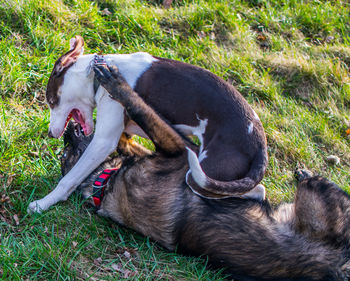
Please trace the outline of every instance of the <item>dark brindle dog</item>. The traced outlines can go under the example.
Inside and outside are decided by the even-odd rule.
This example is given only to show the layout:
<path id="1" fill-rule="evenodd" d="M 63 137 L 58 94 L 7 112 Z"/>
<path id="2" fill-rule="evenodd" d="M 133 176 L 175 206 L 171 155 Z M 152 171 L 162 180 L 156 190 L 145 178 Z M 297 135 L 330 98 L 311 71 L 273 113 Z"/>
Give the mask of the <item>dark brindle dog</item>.
<path id="1" fill-rule="evenodd" d="M 98 213 L 154 239 L 169 250 L 177 250 L 182 253 L 194 255 L 205 255 L 213 265 L 226 267 L 231 276 L 240 280 L 346 280 L 349 272 L 350 206 L 349 196 L 333 183 L 321 177 L 306 178 L 299 183 L 294 204 L 284 204 L 276 209 L 271 208 L 267 201 L 262 202 L 251 199 L 232 198 L 219 200 L 210 200 L 196 195 L 186 184 L 185 177 L 188 167 L 187 155 L 185 146 L 195 147 L 177 133 L 146 105 L 115 70 L 105 79 L 107 70 L 100 68 L 98 74 L 102 83 L 115 99 L 122 103 L 130 116 L 152 138 L 157 151 L 152 154 L 141 146 L 131 145 L 122 139 L 119 146 L 122 156 L 111 157 L 83 183 L 82 191 L 85 196 L 90 196 L 92 192 L 91 186 L 97 174 L 105 168 L 113 166 L 122 166 L 109 180 Z M 66 147 L 62 160 L 62 170 L 65 175 L 75 163 L 91 140 L 91 137 L 85 137 L 71 124 L 65 134 Z"/>

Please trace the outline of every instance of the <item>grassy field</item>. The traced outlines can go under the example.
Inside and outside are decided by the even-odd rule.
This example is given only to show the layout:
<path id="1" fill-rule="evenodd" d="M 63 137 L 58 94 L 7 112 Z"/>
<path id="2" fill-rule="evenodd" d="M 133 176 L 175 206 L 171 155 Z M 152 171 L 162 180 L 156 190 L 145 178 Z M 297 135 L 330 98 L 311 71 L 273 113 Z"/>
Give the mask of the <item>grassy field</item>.
<path id="1" fill-rule="evenodd" d="M 30 202 L 47 194 L 57 183 L 60 177 L 59 155 L 62 150 L 62 141 L 47 138 L 49 114 L 44 98 L 46 84 L 55 60 L 68 48 L 69 39 L 78 34 L 83 36 L 86 42 L 85 53 L 123 53 L 145 51 L 155 55 L 185 61 L 208 69 L 236 86 L 260 116 L 266 130 L 269 147 L 269 165 L 263 182 L 268 190 L 268 197 L 275 204 L 293 199 L 295 184 L 292 173 L 296 167 L 304 167 L 329 178 L 348 192 L 350 179 L 350 138 L 346 130 L 350 128 L 350 7 L 347 1 L 295 0 L 198 1 L 176 0 L 171 9 L 166 9 L 157 1 L 135 0 L 101 0 L 97 1 L 79 0 L 2 0 L 0 4 L 0 255 L 0 280 L 116 280 L 123 278 L 138 280 L 219 280 L 225 277 L 221 272 L 206 269 L 204 260 L 169 253 L 148 239 L 97 216 L 74 194 L 68 201 L 57 205 L 41 215 L 26 215 L 26 208 Z M 329 154 L 340 157 L 340 163 L 335 165 L 327 162 Z"/>

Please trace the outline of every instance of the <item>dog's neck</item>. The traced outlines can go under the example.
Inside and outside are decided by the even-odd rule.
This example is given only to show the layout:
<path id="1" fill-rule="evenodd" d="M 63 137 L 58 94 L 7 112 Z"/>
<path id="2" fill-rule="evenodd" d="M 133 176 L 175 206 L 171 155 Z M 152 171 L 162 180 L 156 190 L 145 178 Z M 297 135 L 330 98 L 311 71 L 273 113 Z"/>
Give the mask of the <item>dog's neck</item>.
<path id="1" fill-rule="evenodd" d="M 147 69 L 151 66 L 154 61 L 158 60 L 148 53 L 138 52 L 140 53 L 126 54 L 116 54 L 108 55 L 104 56 L 106 60 L 107 64 L 117 66 L 120 72 L 123 76 L 129 85 L 134 89 L 136 85 L 137 81 Z"/>
<path id="2" fill-rule="evenodd" d="M 141 53 L 127 54 L 117 54 L 107 55 L 103 56 L 106 61 L 108 65 L 113 65 L 117 66 L 119 70 L 130 86 L 134 88 L 139 77 L 151 66 L 152 62 L 158 60 L 149 54 L 140 52 Z M 93 83 L 94 93 L 95 95 L 100 85 L 95 79 L 94 74 L 92 70 L 96 54 L 89 54 L 80 56 L 74 66 L 69 69 L 68 75 L 72 73 L 80 73 L 85 76 L 89 78 L 89 82 Z"/>

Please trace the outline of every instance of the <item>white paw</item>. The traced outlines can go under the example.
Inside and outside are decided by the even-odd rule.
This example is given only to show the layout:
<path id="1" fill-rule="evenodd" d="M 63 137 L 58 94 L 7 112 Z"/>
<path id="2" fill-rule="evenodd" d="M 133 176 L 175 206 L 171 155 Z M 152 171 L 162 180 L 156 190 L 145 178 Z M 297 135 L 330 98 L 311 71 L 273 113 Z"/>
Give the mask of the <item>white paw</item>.
<path id="1" fill-rule="evenodd" d="M 36 200 L 38 201 L 34 201 L 30 203 L 27 209 L 27 212 L 30 214 L 36 213 L 40 213 L 44 210 L 45 210 L 43 206 L 40 205 L 40 200 Z"/>

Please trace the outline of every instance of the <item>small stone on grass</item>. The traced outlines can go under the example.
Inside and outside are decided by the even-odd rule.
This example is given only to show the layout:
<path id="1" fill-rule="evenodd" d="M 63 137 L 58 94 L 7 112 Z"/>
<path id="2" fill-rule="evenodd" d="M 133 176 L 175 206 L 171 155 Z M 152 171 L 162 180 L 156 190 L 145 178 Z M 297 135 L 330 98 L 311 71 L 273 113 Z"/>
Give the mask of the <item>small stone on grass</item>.
<path id="1" fill-rule="evenodd" d="M 340 158 L 338 156 L 332 155 L 330 155 L 326 157 L 326 162 L 333 165 L 338 165 L 340 162 Z"/>

